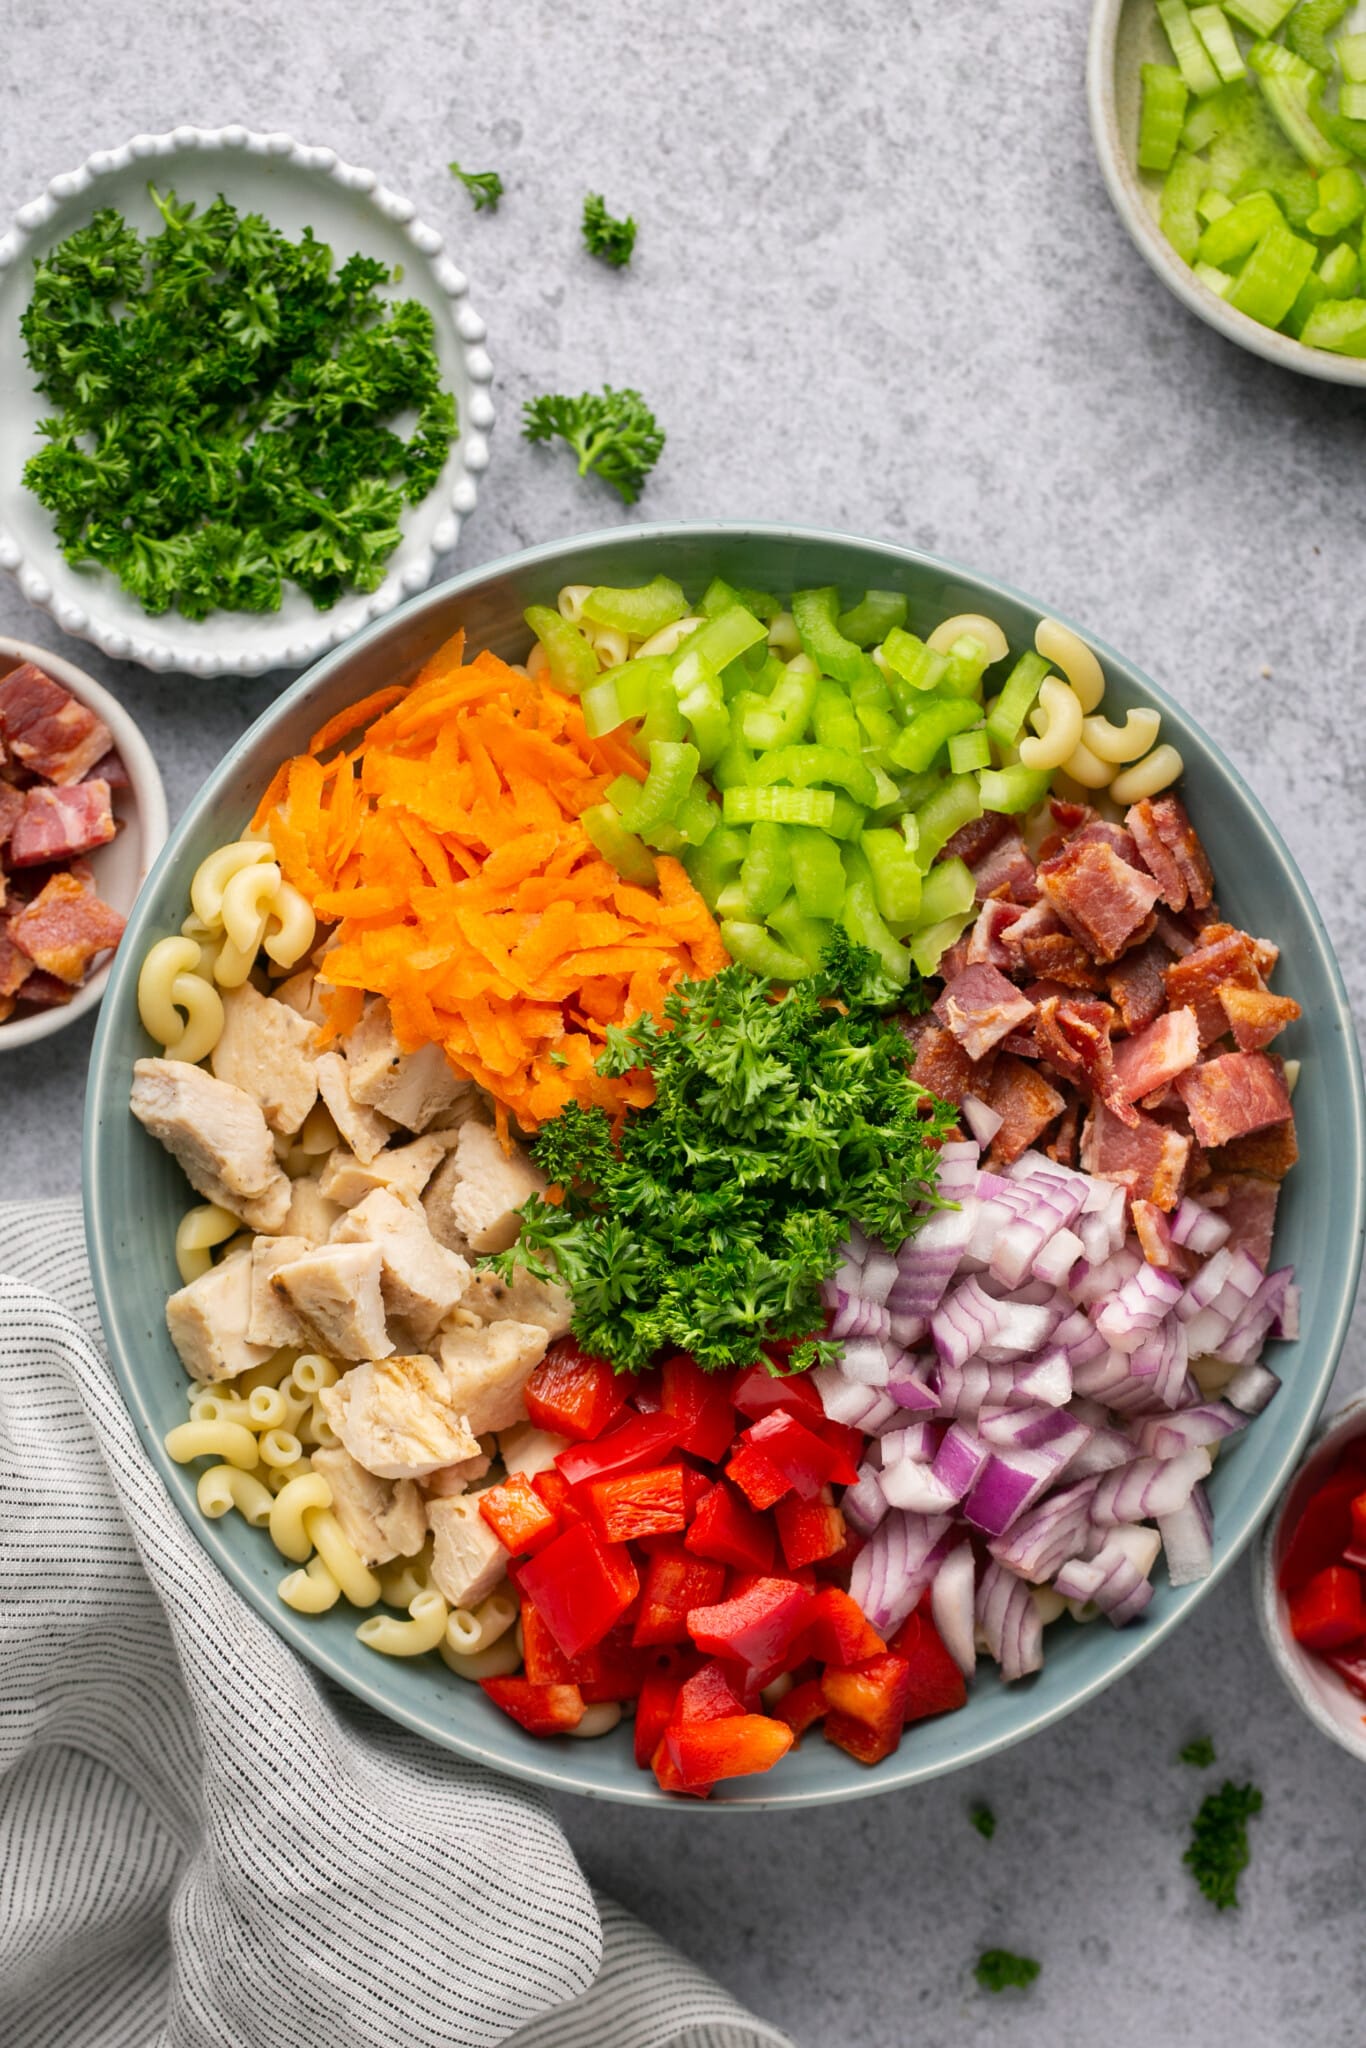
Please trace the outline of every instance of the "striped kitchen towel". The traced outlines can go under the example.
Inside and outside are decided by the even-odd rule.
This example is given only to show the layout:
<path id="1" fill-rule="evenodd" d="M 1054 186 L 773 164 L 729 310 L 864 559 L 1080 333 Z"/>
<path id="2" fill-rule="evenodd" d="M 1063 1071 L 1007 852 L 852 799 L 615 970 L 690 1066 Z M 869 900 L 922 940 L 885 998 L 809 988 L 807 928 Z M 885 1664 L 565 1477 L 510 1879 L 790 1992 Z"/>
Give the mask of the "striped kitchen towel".
<path id="1" fill-rule="evenodd" d="M 77 1203 L 0 1205 L 0 2040 L 9 2048 L 476 2048 L 791 2048 L 612 1901 L 594 1895 L 540 1795 L 436 1749 L 342 1694 L 290 1651 L 217 1572 L 164 1490 L 126 1415 L 101 1345 Z"/>

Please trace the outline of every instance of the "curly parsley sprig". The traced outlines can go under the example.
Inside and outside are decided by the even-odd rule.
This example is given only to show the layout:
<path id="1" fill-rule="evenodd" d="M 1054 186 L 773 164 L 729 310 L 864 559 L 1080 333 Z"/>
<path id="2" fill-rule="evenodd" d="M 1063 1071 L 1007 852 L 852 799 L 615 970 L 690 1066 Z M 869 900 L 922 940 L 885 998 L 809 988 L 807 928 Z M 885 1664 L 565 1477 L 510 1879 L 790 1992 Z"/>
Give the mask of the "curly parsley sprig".
<path id="1" fill-rule="evenodd" d="M 603 194 L 588 194 L 585 199 L 581 224 L 582 237 L 588 252 L 614 267 L 620 268 L 630 264 L 637 233 L 637 224 L 634 217 L 617 218 L 608 213 Z"/>
<path id="2" fill-rule="evenodd" d="M 636 389 L 605 386 L 601 393 L 586 392 L 574 397 L 561 394 L 544 395 L 524 403 L 522 436 L 535 444 L 562 438 L 577 457 L 580 476 L 592 471 L 615 488 L 626 503 L 634 503 L 665 445 L 665 437 L 648 405 Z"/>

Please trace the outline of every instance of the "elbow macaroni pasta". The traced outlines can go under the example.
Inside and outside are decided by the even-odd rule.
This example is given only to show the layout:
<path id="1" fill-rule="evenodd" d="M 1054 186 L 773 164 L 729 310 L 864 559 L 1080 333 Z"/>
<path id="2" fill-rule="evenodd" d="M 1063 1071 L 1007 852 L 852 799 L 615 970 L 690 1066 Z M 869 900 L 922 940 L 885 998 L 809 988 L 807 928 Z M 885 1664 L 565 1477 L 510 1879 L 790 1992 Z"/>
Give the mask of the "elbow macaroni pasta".
<path id="1" fill-rule="evenodd" d="M 331 1487 L 321 1474 L 310 1472 L 288 1482 L 275 1497 L 270 1518 L 271 1539 L 280 1553 L 293 1562 L 302 1564 L 316 1546 L 304 1520 L 305 1513 L 330 1510 L 332 1499 Z"/>
<path id="2" fill-rule="evenodd" d="M 165 1449 L 176 1463 L 187 1463 L 198 1457 L 212 1457 L 244 1471 L 250 1471 L 258 1462 L 257 1440 L 251 1430 L 237 1422 L 222 1420 L 191 1420 L 171 1428 L 164 1438 Z"/>
<path id="3" fill-rule="evenodd" d="M 1134 765 L 1116 776 L 1110 787 L 1111 795 L 1117 803 L 1127 805 L 1155 795 L 1175 782 L 1183 772 L 1184 762 L 1178 750 L 1168 743 L 1157 747 Z"/>
<path id="4" fill-rule="evenodd" d="M 296 1611 L 309 1614 L 322 1613 L 334 1606 L 341 1595 L 341 1588 L 320 1556 L 314 1556 L 307 1565 L 292 1572 L 279 1582 L 277 1592 L 282 1601 Z"/>
<path id="5" fill-rule="evenodd" d="M 301 1518 L 305 1536 L 319 1553 L 347 1599 L 353 1605 L 363 1608 L 373 1606 L 381 1597 L 381 1582 L 360 1557 L 328 1506 L 305 1507 Z"/>
<path id="6" fill-rule="evenodd" d="M 1025 737 L 1018 746 L 1021 763 L 1028 769 L 1050 771 L 1061 767 L 1081 741 L 1083 720 L 1082 706 L 1070 686 L 1049 676 L 1041 684 L 1036 708 L 1030 720 L 1038 737 Z"/>
<path id="7" fill-rule="evenodd" d="M 267 1487 L 251 1474 L 226 1464 L 209 1467 L 200 1475 L 196 1491 L 199 1508 L 209 1519 L 218 1519 L 234 1507 L 252 1528 L 261 1528 L 268 1525 L 274 1500 Z"/>
<path id="8" fill-rule="evenodd" d="M 137 989 L 138 1012 L 148 1034 L 162 1047 L 164 1056 L 194 1064 L 208 1056 L 224 1028 L 222 1002 L 214 985 L 201 974 L 201 947 L 194 939 L 170 936 L 154 944 L 142 962 Z"/>
<path id="9" fill-rule="evenodd" d="M 408 1607 L 409 1619 L 404 1621 L 389 1615 L 370 1616 L 356 1630 L 357 1640 L 381 1654 L 398 1657 L 421 1656 L 433 1651 L 445 1640 L 448 1612 L 445 1600 L 434 1588 L 418 1591 Z"/>
<path id="10" fill-rule="evenodd" d="M 947 655 L 959 638 L 970 637 L 978 641 L 987 653 L 988 666 L 1000 661 L 1009 654 L 1009 645 L 1005 633 L 996 621 L 980 614 L 960 614 L 943 621 L 927 637 L 926 644 L 931 651 Z"/>

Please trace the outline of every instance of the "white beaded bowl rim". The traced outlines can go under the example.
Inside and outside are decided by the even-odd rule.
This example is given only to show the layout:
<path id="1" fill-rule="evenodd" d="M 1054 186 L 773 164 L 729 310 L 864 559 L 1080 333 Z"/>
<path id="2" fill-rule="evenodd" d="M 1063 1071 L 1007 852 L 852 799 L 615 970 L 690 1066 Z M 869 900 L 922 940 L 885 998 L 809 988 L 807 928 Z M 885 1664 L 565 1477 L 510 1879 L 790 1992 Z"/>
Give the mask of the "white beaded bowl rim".
<path id="1" fill-rule="evenodd" d="M 200 623 L 169 613 L 151 622 L 145 636 L 100 613 L 102 574 L 92 583 L 91 602 L 82 605 L 57 595 L 41 561 L 25 548 L 0 509 L 0 567 L 14 574 L 26 598 L 50 613 L 62 630 L 92 643 L 107 655 L 161 671 L 182 671 L 199 676 L 244 675 L 304 666 L 428 586 L 440 557 L 449 554 L 477 500 L 476 478 L 489 466 L 489 433 L 496 415 L 489 388 L 493 375 L 485 322 L 468 300 L 468 278 L 448 254 L 441 233 L 418 218 L 415 203 L 381 183 L 375 172 L 345 161 L 330 147 L 305 145 L 284 131 L 262 132 L 233 123 L 216 129 L 182 125 L 160 134 L 139 133 L 118 148 L 93 152 L 78 168 L 53 176 L 42 193 L 19 208 L 0 244 L 0 286 L 71 199 L 90 193 L 98 206 L 100 184 L 141 160 L 154 161 L 213 151 L 240 151 L 244 157 L 275 159 L 345 190 L 399 233 L 421 259 L 447 313 L 456 354 L 470 389 L 460 409 L 460 434 L 445 473 L 430 496 L 408 514 L 437 513 L 420 547 L 373 592 L 342 600 L 280 646 L 233 645 L 232 622 L 241 615 L 219 611 Z"/>

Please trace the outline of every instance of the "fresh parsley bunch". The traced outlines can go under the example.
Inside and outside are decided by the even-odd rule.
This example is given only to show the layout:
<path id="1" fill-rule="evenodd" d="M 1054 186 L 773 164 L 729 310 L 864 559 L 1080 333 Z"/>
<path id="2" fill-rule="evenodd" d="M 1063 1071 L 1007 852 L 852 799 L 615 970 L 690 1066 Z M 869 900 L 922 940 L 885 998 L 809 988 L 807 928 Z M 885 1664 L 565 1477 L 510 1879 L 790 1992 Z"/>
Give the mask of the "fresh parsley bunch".
<path id="1" fill-rule="evenodd" d="M 527 1202 L 519 1242 L 491 1263 L 510 1281 L 520 1263 L 545 1278 L 553 1268 L 575 1299 L 574 1333 L 586 1348 L 626 1371 L 643 1369 L 661 1349 L 687 1350 L 707 1369 L 757 1362 L 774 1339 L 809 1339 L 791 1353 L 794 1368 L 832 1358 L 837 1348 L 811 1336 L 822 1324 L 821 1282 L 833 1272 L 851 1224 L 896 1246 L 940 1203 L 934 1189 L 937 1148 L 956 1113 L 910 1079 L 904 1036 L 882 1012 L 887 993 L 869 977 L 873 959 L 841 938 L 828 954 L 825 974 L 782 993 L 739 967 L 675 987 L 666 1000 L 663 1023 L 647 1015 L 611 1031 L 599 1070 L 616 1076 L 643 1066 L 654 1075 L 655 1103 L 627 1117 L 617 1139 L 603 1110 L 570 1106 L 541 1132 L 533 1156 L 564 1199 Z"/>
<path id="2" fill-rule="evenodd" d="M 374 590 L 401 535 L 401 508 L 424 498 L 438 479 L 457 429 L 454 398 L 442 389 L 431 314 L 418 301 L 383 302 L 377 292 L 390 276 L 384 263 L 356 254 L 335 270 L 331 251 L 307 230 L 295 243 L 257 214 L 241 215 L 222 195 L 203 211 L 150 189 L 165 226 L 145 240 L 108 207 L 41 259 L 20 331 L 40 390 L 57 408 L 39 427 L 45 446 L 26 463 L 23 480 L 51 513 L 67 560 L 107 567 L 149 613 L 277 610 L 287 580 L 325 609 L 347 589 Z M 405 412 L 416 418 L 406 439 L 392 425 Z"/>

